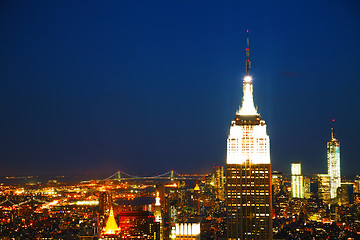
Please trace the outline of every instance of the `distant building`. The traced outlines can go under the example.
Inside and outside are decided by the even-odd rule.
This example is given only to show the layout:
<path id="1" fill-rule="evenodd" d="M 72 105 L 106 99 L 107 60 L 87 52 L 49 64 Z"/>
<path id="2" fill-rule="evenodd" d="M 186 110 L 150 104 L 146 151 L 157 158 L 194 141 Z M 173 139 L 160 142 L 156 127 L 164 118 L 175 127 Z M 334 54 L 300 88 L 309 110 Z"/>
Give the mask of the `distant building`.
<path id="1" fill-rule="evenodd" d="M 164 212 L 165 208 L 165 184 L 157 184 L 156 187 L 156 192 L 160 193 L 159 194 L 161 206 L 161 210 L 163 210 Z"/>
<path id="2" fill-rule="evenodd" d="M 329 203 L 330 199 L 330 176 L 327 174 L 318 174 L 318 191 L 319 199 L 324 199 L 322 200 L 326 203 Z"/>
<path id="3" fill-rule="evenodd" d="M 225 200 L 225 190 L 224 186 L 225 180 L 224 171 L 222 166 L 216 166 L 215 169 L 215 176 L 216 181 L 215 184 L 215 188 L 216 198 L 221 200 Z"/>
<path id="4" fill-rule="evenodd" d="M 311 188 L 310 190 L 311 183 L 310 179 L 306 177 L 304 177 L 304 182 L 303 180 L 304 186 L 304 198 L 309 199 L 311 195 Z"/>
<path id="5" fill-rule="evenodd" d="M 155 222 L 159 223 L 160 229 L 160 240 L 164 239 L 163 238 L 163 221 L 161 207 L 159 192 L 156 192 L 155 204 L 154 211 Z"/>
<path id="6" fill-rule="evenodd" d="M 99 196 L 99 211 L 100 215 L 105 215 L 107 212 L 112 206 L 112 197 L 111 192 L 105 191 L 103 192 L 101 192 Z"/>
<path id="7" fill-rule="evenodd" d="M 281 188 L 283 184 L 283 174 L 280 172 L 274 171 L 272 174 L 272 183 L 273 193 L 274 195 L 280 192 L 281 190 Z"/>
<path id="8" fill-rule="evenodd" d="M 290 207 L 289 209 L 290 198 L 289 194 L 286 189 L 285 186 L 282 186 L 277 194 L 274 194 L 274 202 L 273 206 L 274 212 L 274 217 L 278 219 L 283 218 L 287 218 L 290 214 Z"/>
<path id="9" fill-rule="evenodd" d="M 346 183 L 342 183 L 340 189 L 339 187 L 337 192 L 338 200 L 339 205 L 347 207 L 348 205 L 349 207 L 349 190 L 350 184 Z"/>
<path id="10" fill-rule="evenodd" d="M 106 222 L 106 224 L 101 233 L 101 239 L 108 240 L 113 240 L 120 239 L 120 229 L 117 224 L 115 219 L 112 207 L 111 206 L 109 216 Z"/>
<path id="11" fill-rule="evenodd" d="M 354 183 L 354 195 L 356 193 L 360 193 L 360 176 L 356 176 Z"/>
<path id="12" fill-rule="evenodd" d="M 145 211 L 121 211 L 116 217 L 119 223 L 119 227 L 121 230 L 121 234 L 123 239 L 147 239 L 154 240 L 160 239 L 160 224 L 155 221 L 155 217 L 151 212 Z"/>
<path id="13" fill-rule="evenodd" d="M 291 194 L 292 198 L 304 198 L 304 188 L 303 177 L 301 174 L 301 163 L 299 162 L 293 162 L 291 165 L 291 181 L 292 185 L 291 189 Z"/>
<path id="14" fill-rule="evenodd" d="M 354 189 L 353 187 L 354 191 L 353 189 L 354 201 L 357 205 L 358 204 L 360 203 L 360 176 L 356 176 L 354 183 Z"/>
<path id="15" fill-rule="evenodd" d="M 201 231 L 200 226 L 200 222 L 196 223 L 176 223 L 175 228 L 175 230 L 176 240 L 200 240 L 200 235 Z"/>
<path id="16" fill-rule="evenodd" d="M 331 130 L 331 138 L 329 142 L 327 144 L 327 154 L 328 170 L 328 174 L 330 178 L 330 198 L 333 199 L 337 197 L 337 190 L 341 185 L 340 164 L 340 145 L 339 141 L 335 138 L 334 133 L 334 127 L 332 127 Z"/>
<path id="17" fill-rule="evenodd" d="M 272 200 L 270 150 L 270 140 L 267 134 L 265 121 L 261 117 L 254 105 L 253 96 L 253 83 L 252 78 L 249 74 L 250 64 L 249 57 L 249 45 L 247 49 L 246 76 L 243 81 L 243 98 L 241 108 L 236 112 L 235 119 L 231 123 L 230 132 L 227 141 L 226 187 L 227 230 L 227 239 L 257 239 L 265 240 L 272 239 Z M 247 43 L 249 44 L 249 40 L 247 37 Z"/>
<path id="18" fill-rule="evenodd" d="M 175 206 L 171 206 L 170 211 L 170 222 L 173 223 L 177 222 L 177 207 Z"/>

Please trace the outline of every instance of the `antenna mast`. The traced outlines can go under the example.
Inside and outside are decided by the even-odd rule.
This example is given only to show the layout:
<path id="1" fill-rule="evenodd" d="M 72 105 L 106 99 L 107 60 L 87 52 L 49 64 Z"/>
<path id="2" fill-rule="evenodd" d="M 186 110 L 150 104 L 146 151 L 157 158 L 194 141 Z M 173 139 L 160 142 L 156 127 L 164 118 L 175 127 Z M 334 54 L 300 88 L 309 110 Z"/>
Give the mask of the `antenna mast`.
<path id="1" fill-rule="evenodd" d="M 331 134 L 331 139 L 334 139 L 335 134 L 334 131 L 335 119 L 332 119 L 332 123 Z"/>
<path id="2" fill-rule="evenodd" d="M 247 43 L 246 54 L 247 58 L 246 65 L 246 75 L 249 76 L 250 65 L 249 54 L 249 33 L 248 35 L 249 30 L 247 30 Z"/>

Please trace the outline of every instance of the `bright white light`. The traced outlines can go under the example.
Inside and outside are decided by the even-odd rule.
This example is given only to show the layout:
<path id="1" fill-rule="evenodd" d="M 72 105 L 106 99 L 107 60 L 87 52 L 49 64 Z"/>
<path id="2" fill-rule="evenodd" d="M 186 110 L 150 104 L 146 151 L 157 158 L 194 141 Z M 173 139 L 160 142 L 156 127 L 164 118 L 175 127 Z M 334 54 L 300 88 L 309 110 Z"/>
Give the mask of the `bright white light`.
<path id="1" fill-rule="evenodd" d="M 327 143 L 327 151 L 328 169 L 328 173 L 330 177 L 330 197 L 332 198 L 336 198 L 337 196 L 337 190 L 341 185 L 340 163 L 340 144 L 337 139 L 332 139 L 331 141 Z"/>
<path id="2" fill-rule="evenodd" d="M 155 199 L 156 203 L 155 201 L 155 206 L 160 206 L 161 205 L 160 202 L 159 192 L 156 192 L 156 198 Z"/>
<path id="3" fill-rule="evenodd" d="M 262 125 L 233 125 L 230 129 L 230 133 L 228 137 L 227 152 L 227 164 L 241 164 L 249 160 L 256 165 L 261 163 L 266 164 L 270 164 L 270 141 L 269 137 L 266 132 L 266 125 L 264 124 Z"/>
<path id="4" fill-rule="evenodd" d="M 292 175 L 301 175 L 301 163 L 292 163 L 291 166 L 291 171 Z"/>
<path id="5" fill-rule="evenodd" d="M 92 200 L 86 201 L 86 200 L 84 201 L 78 201 L 74 204 L 79 205 L 99 205 L 99 201 L 97 200 Z"/>
<path id="6" fill-rule="evenodd" d="M 250 76 L 246 76 L 244 79 L 243 88 L 243 96 L 242 105 L 237 114 L 242 115 L 258 115 L 257 111 L 254 105 L 253 96 L 253 90 L 252 79 Z"/>
<path id="7" fill-rule="evenodd" d="M 247 82 L 251 82 L 252 81 L 252 77 L 250 76 L 245 76 L 244 81 Z"/>
<path id="8" fill-rule="evenodd" d="M 201 231 L 200 227 L 200 223 L 176 223 L 175 228 L 175 230 L 176 236 L 181 237 L 186 237 L 195 236 L 193 237 L 200 235 Z"/>

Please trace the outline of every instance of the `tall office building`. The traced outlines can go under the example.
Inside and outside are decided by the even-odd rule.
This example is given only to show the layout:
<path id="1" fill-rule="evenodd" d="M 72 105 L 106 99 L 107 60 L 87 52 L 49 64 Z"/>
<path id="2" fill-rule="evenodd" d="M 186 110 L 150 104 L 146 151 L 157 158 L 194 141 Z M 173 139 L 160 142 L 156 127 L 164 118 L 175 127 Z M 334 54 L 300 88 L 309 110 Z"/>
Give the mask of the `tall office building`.
<path id="1" fill-rule="evenodd" d="M 275 171 L 273 172 L 272 173 L 272 182 L 273 196 L 274 196 L 280 192 L 283 184 L 283 174 L 280 172 Z"/>
<path id="2" fill-rule="evenodd" d="M 105 191 L 106 192 L 101 192 L 99 196 L 99 211 L 100 215 L 104 215 L 109 211 L 112 206 L 112 197 L 111 192 Z"/>
<path id="3" fill-rule="evenodd" d="M 224 187 L 225 177 L 224 179 L 223 167 L 217 166 L 216 165 L 215 170 L 215 190 L 216 198 L 220 200 L 224 200 L 225 196 L 223 195 L 225 194 Z"/>
<path id="4" fill-rule="evenodd" d="M 160 240 L 164 239 L 163 238 L 163 222 L 162 217 L 161 206 L 159 192 L 156 192 L 155 204 L 154 211 L 155 222 L 159 223 L 160 229 Z"/>
<path id="5" fill-rule="evenodd" d="M 293 162 L 291 165 L 291 194 L 292 198 L 303 198 L 304 196 L 304 190 L 303 177 L 301 174 L 301 163 L 299 162 Z"/>
<path id="6" fill-rule="evenodd" d="M 330 176 L 327 174 L 319 174 L 317 175 L 318 179 L 318 195 L 321 200 L 322 198 L 325 204 L 329 203 L 330 199 Z"/>
<path id="7" fill-rule="evenodd" d="M 311 195 L 311 188 L 310 190 L 311 183 L 310 179 L 306 177 L 305 176 L 303 180 L 304 184 L 304 198 L 309 199 Z"/>
<path id="8" fill-rule="evenodd" d="M 254 105 L 253 98 L 253 83 L 252 78 L 249 74 L 250 67 L 249 54 L 249 39 L 247 36 L 247 48 L 246 75 L 243 81 L 243 94 L 242 105 L 236 113 L 235 119 L 231 123 L 230 132 L 227 141 L 226 190 L 227 222 L 227 238 L 232 240 L 245 239 L 262 239 L 260 240 L 272 239 L 272 204 L 271 175 L 270 152 L 269 137 L 266 132 L 266 125 Z"/>
<path id="9" fill-rule="evenodd" d="M 351 187 L 354 185 L 347 183 L 342 183 L 340 187 L 337 191 L 338 200 L 338 204 L 342 206 L 348 207 L 349 205 L 349 187 Z"/>
<path id="10" fill-rule="evenodd" d="M 337 191 L 338 187 L 341 187 L 340 163 L 340 145 L 339 141 L 335 138 L 334 133 L 334 125 L 331 129 L 331 138 L 329 142 L 327 144 L 327 154 L 328 170 L 328 174 L 330 178 L 330 198 L 332 199 L 337 197 Z"/>
<path id="11" fill-rule="evenodd" d="M 358 175 L 357 175 L 354 181 L 354 193 L 359 193 L 360 195 L 360 176 Z"/>
<path id="12" fill-rule="evenodd" d="M 359 204 L 360 202 L 360 176 L 356 176 L 355 181 L 354 179 L 353 194 L 353 198 L 356 204 Z"/>

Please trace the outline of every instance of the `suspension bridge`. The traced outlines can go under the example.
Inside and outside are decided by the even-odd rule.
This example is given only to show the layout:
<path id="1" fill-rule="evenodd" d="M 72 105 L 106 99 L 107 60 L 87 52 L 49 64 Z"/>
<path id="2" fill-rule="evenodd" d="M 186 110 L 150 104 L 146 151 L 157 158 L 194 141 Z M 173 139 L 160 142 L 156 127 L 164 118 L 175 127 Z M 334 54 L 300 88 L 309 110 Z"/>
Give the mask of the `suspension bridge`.
<path id="1" fill-rule="evenodd" d="M 165 180 L 182 180 L 189 179 L 177 173 L 173 170 L 170 171 L 162 174 L 161 174 L 154 176 L 136 176 L 119 171 L 116 172 L 112 175 L 102 180 L 116 180 L 120 181 L 137 180 L 160 180 L 164 179 Z"/>

